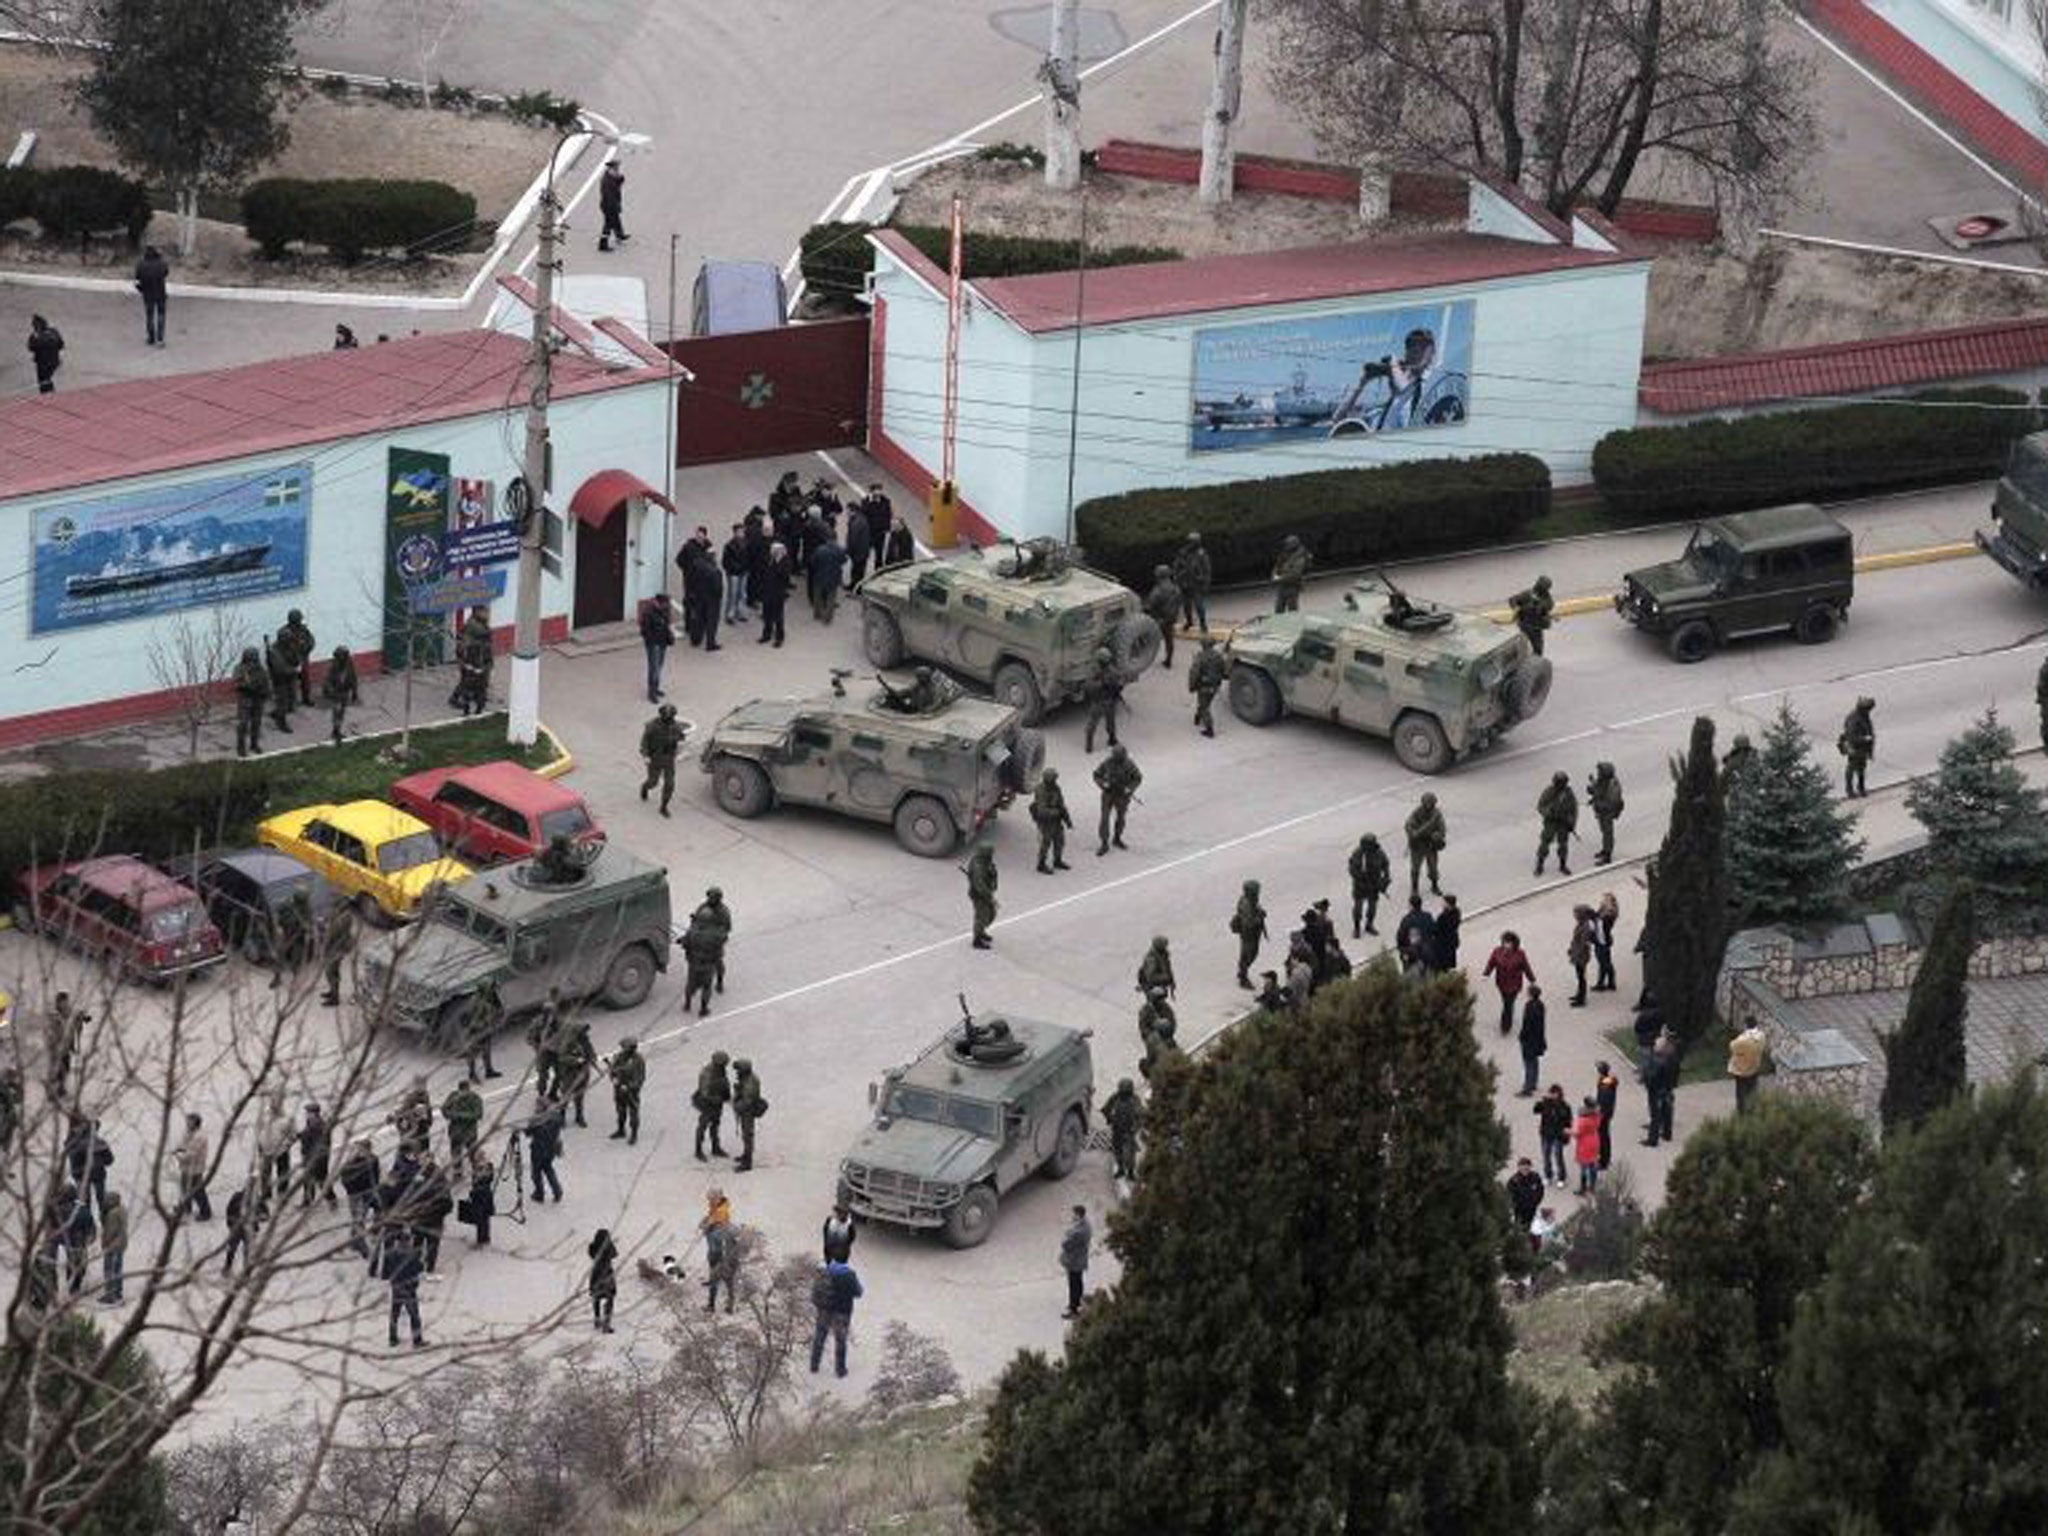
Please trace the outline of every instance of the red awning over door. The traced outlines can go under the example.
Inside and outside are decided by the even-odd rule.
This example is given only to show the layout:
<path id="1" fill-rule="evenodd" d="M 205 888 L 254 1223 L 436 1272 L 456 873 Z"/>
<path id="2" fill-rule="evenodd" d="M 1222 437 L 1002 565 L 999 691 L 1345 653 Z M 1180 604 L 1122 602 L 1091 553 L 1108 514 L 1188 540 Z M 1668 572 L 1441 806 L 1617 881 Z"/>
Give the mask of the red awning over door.
<path id="1" fill-rule="evenodd" d="M 674 504 L 660 491 L 626 470 L 608 469 L 593 475 L 575 492 L 570 505 L 571 515 L 593 528 L 602 526 L 627 499 L 638 495 L 674 514 Z"/>

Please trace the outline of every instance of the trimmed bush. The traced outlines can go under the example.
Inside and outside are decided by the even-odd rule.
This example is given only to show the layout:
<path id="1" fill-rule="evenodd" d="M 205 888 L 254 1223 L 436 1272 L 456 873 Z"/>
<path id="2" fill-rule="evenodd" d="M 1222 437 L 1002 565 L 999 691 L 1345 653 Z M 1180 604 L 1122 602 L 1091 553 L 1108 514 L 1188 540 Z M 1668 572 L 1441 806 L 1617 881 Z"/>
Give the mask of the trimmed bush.
<path id="1" fill-rule="evenodd" d="M 1076 508 L 1076 531 L 1091 564 L 1138 588 L 1149 584 L 1154 565 L 1168 563 L 1188 531 L 1200 531 L 1218 583 L 1266 579 L 1282 536 L 1297 533 L 1323 568 L 1360 566 L 1390 559 L 1473 547 L 1501 541 L 1549 508 L 1549 467 L 1534 455 L 1504 454 L 1462 459 L 1432 459 L 1364 469 L 1324 471 L 1217 485 L 1142 490 L 1090 500 Z"/>
<path id="2" fill-rule="evenodd" d="M 34 190 L 37 174 L 33 169 L 0 167 L 0 225 L 6 225 L 32 216 L 34 212 Z"/>
<path id="3" fill-rule="evenodd" d="M 1616 431 L 1600 440 L 1592 457 L 1593 477 L 1616 521 L 1646 521 L 1673 516 L 1699 516 L 1796 501 L 1839 499 L 1861 493 L 1995 477 L 2002 471 L 2010 443 L 2038 424 L 2025 394 L 1998 388 L 1919 392 L 1896 403 L 1866 403 Z"/>
<path id="4" fill-rule="evenodd" d="M 859 298 L 873 266 L 873 252 L 865 237 L 877 226 L 860 223 L 824 223 L 810 227 L 800 241 L 800 265 L 807 289 L 842 298 Z M 1073 271 L 1079 260 L 1080 248 L 1078 240 L 983 234 L 968 230 L 963 237 L 963 276 L 969 279 L 992 278 Z M 1182 260 L 1183 253 L 1173 248 L 1138 245 L 1091 247 L 1086 251 L 1089 270 L 1143 263 Z M 950 231 L 941 225 L 892 225 L 942 271 L 950 267 Z"/>
<path id="5" fill-rule="evenodd" d="M 59 773 L 0 787 L 0 887 L 10 891 L 19 873 L 37 864 L 119 851 L 147 859 L 167 858 L 242 832 L 263 813 L 270 786 L 270 771 L 259 764 L 212 762 L 180 765 L 154 771 L 96 770 Z"/>
<path id="6" fill-rule="evenodd" d="M 353 264 L 369 251 L 404 249 L 410 254 L 461 246 L 477 219 L 474 197 L 442 182 L 360 179 L 304 180 L 273 178 L 252 183 L 242 194 L 244 229 L 270 259 L 280 258 L 294 241 L 321 245 L 343 262 Z"/>
<path id="7" fill-rule="evenodd" d="M 59 240 L 122 229 L 131 245 L 139 244 L 152 215 L 151 201 L 144 183 L 107 170 L 82 166 L 67 166 L 26 173 L 32 178 L 29 209 L 46 235 Z"/>

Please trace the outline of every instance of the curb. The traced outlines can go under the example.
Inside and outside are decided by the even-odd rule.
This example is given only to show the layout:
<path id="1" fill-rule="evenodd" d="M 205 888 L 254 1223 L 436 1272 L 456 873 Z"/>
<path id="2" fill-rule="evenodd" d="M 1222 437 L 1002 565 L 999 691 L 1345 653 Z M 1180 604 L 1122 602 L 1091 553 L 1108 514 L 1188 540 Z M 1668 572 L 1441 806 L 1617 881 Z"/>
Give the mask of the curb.
<path id="1" fill-rule="evenodd" d="M 577 759 L 559 736 L 544 722 L 537 722 L 539 735 L 552 746 L 556 755 L 551 761 L 534 771 L 538 776 L 552 780 L 561 778 L 574 771 L 577 766 Z"/>

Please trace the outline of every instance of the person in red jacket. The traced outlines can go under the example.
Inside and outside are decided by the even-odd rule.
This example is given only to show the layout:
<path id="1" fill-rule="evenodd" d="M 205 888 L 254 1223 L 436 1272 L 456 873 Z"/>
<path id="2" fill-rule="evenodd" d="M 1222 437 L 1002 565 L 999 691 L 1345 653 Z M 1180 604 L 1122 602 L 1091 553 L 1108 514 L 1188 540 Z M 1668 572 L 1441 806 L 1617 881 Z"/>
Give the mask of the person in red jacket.
<path id="1" fill-rule="evenodd" d="M 1600 1169 L 1601 1117 L 1594 1097 L 1589 1095 L 1583 1098 L 1581 1106 L 1572 1126 L 1572 1135 L 1579 1174 L 1578 1195 L 1587 1196 L 1594 1194 Z"/>
<path id="2" fill-rule="evenodd" d="M 1506 931 L 1486 962 L 1483 974 L 1494 979 L 1501 1000 L 1500 1033 L 1504 1037 L 1513 1031 L 1515 1001 L 1526 984 L 1535 980 L 1533 968 L 1514 931 Z"/>

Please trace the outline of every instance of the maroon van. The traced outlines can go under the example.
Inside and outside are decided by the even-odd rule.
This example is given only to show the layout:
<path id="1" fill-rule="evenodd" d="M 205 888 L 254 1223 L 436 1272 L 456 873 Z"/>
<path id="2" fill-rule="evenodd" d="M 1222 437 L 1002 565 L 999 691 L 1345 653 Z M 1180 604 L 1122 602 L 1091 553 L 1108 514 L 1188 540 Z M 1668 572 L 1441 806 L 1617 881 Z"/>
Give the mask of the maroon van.
<path id="1" fill-rule="evenodd" d="M 227 956 L 223 937 L 195 891 L 133 856 L 111 855 L 76 862 L 41 866 L 21 876 L 13 910 L 15 924 L 25 932 L 42 932 L 109 961 L 129 975 L 156 982 L 220 963 Z"/>

